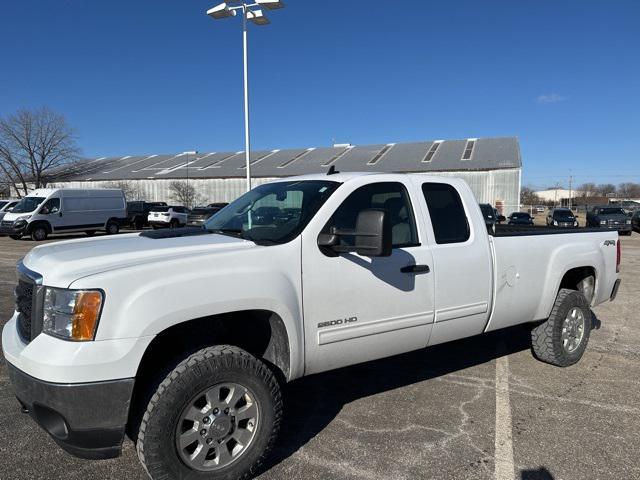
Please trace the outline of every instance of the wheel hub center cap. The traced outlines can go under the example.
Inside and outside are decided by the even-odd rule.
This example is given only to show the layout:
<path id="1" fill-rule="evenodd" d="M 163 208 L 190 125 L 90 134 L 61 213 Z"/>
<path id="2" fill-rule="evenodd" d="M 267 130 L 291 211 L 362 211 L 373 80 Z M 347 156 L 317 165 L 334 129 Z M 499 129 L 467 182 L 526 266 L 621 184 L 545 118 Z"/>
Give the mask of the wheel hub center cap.
<path id="1" fill-rule="evenodd" d="M 210 427 L 209 430 L 212 436 L 218 439 L 226 437 L 231 431 L 232 425 L 230 417 L 225 415 L 220 417 L 215 418 Z"/>

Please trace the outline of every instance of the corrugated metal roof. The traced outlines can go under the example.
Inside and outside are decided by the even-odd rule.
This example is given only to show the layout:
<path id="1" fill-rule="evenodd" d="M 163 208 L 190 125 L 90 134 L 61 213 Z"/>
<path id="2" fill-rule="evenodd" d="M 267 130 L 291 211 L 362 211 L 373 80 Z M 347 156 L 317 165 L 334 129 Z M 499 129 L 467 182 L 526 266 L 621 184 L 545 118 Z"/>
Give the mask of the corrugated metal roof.
<path id="1" fill-rule="evenodd" d="M 251 151 L 252 177 L 279 177 L 323 172 L 332 164 L 340 171 L 429 172 L 475 171 L 520 168 L 522 164 L 518 139 L 514 137 L 476 138 L 471 160 L 462 160 L 468 139 L 442 141 L 431 161 L 426 161 L 427 155 L 436 140 L 420 142 L 361 146 L 343 146 L 278 150 Z M 70 181 L 95 180 L 120 180 L 158 178 L 236 178 L 245 176 L 245 160 L 243 152 L 209 152 L 190 156 L 182 154 L 133 156 L 87 160 L 86 171 L 64 178 Z"/>

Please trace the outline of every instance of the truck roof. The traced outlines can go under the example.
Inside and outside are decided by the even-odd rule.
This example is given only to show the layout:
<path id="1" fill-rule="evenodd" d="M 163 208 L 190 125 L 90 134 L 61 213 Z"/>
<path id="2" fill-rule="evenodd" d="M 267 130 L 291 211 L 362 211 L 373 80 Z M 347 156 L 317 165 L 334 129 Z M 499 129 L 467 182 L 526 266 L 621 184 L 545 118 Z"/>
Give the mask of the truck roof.
<path id="1" fill-rule="evenodd" d="M 325 181 L 334 181 L 344 183 L 354 179 L 366 176 L 383 176 L 389 178 L 394 178 L 418 177 L 423 180 L 432 180 L 442 182 L 442 181 L 447 182 L 452 178 L 433 175 L 427 175 L 420 173 L 396 173 L 374 172 L 338 172 L 330 175 L 326 173 L 309 174 L 289 177 L 284 177 L 274 181 L 278 182 L 283 181 L 306 181 L 310 180 Z"/>

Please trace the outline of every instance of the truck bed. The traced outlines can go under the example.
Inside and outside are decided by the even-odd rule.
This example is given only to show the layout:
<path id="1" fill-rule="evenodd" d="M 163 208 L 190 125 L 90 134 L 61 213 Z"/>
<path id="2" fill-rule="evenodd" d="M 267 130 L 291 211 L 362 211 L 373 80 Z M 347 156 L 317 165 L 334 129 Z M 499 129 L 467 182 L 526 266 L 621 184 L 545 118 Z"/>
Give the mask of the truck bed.
<path id="1" fill-rule="evenodd" d="M 544 235 L 570 234 L 579 233 L 592 233 L 615 232 L 610 230 L 597 228 L 573 227 L 556 227 L 544 226 L 508 225 L 495 225 L 495 231 L 489 230 L 489 235 L 496 237 L 527 236 Z"/>

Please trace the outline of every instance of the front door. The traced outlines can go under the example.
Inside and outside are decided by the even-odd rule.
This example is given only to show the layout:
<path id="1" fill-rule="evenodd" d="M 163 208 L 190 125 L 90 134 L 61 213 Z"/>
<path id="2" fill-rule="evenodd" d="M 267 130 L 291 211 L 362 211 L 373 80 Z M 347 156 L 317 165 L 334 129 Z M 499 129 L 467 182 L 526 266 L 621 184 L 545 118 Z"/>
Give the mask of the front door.
<path id="1" fill-rule="evenodd" d="M 308 228 L 303 234 L 302 272 L 306 347 L 306 373 L 309 374 L 422 348 L 426 346 L 434 316 L 434 292 L 432 255 L 428 247 L 421 245 L 416 220 L 415 199 L 411 199 L 406 186 L 399 182 L 381 182 L 362 186 L 345 195 L 344 199 L 324 225 L 317 224 L 315 228 Z M 390 257 L 367 257 L 348 252 L 331 256 L 317 246 L 318 233 L 328 233 L 330 228 L 353 229 L 360 211 L 371 208 L 385 209 L 391 218 L 393 237 L 393 251 Z M 341 237 L 342 245 L 352 245 L 353 237 Z"/>

